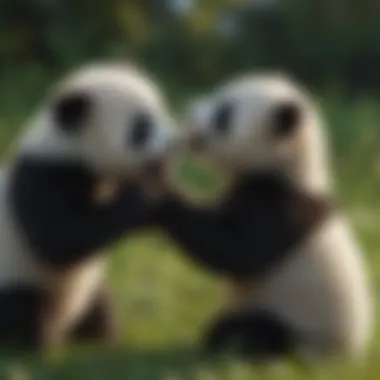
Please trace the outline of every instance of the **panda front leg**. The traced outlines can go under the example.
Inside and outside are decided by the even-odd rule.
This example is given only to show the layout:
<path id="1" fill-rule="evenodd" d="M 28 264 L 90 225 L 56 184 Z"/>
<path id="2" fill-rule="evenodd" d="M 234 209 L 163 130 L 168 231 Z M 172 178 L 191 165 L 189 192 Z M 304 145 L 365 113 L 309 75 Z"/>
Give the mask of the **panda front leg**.
<path id="1" fill-rule="evenodd" d="M 230 352 L 247 359 L 260 360 L 264 361 L 269 360 L 276 360 L 292 354 L 296 347 L 296 341 L 295 334 L 289 326 L 272 312 L 263 310 L 248 311 L 242 311 L 221 316 L 218 320 L 214 322 L 205 335 L 203 344 L 208 353 L 215 353 Z"/>
<path id="2" fill-rule="evenodd" d="M 117 343 L 119 336 L 119 330 L 114 306 L 110 295 L 107 290 L 104 288 L 99 291 L 91 306 L 82 318 L 76 325 L 72 331 L 70 339 L 76 342 L 91 343 L 103 343 L 112 344 Z"/>

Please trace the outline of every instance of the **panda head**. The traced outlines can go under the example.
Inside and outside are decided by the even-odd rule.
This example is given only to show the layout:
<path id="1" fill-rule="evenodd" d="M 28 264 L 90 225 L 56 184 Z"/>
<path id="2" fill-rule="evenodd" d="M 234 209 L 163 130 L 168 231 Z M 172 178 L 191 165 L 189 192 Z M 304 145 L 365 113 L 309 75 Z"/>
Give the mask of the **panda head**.
<path id="1" fill-rule="evenodd" d="M 166 110 L 161 94 L 151 81 L 134 67 L 120 64 L 96 64 L 82 68 L 59 83 L 32 123 L 31 127 L 22 142 L 21 152 L 39 156 L 43 159 L 58 159 L 78 161 L 100 174 L 121 175 L 129 175 L 140 174 L 148 167 L 159 162 L 168 152 L 174 140 L 173 122 Z"/>
<path id="2" fill-rule="evenodd" d="M 277 172 L 302 185 L 321 188 L 327 186 L 327 179 L 325 143 L 320 124 L 319 114 L 307 95 L 292 81 L 283 75 L 271 74 L 261 74 L 235 79 L 218 89 L 210 95 L 192 104 L 188 112 L 189 138 L 190 146 L 203 157 L 234 176 L 238 176 L 261 171 Z"/>

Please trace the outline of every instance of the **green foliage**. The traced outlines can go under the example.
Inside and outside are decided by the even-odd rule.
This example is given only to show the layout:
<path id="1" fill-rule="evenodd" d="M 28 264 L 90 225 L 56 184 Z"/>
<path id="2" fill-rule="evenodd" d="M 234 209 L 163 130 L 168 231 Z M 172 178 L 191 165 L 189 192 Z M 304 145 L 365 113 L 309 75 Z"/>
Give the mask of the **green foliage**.
<path id="1" fill-rule="evenodd" d="M 238 71 L 261 67 L 281 68 L 291 72 L 307 83 L 318 86 L 328 83 L 333 79 L 338 80 L 355 93 L 359 91 L 377 90 L 380 85 L 378 73 L 380 54 L 378 13 L 380 9 L 380 3 L 375 0 L 368 0 L 358 3 L 352 0 L 322 1 L 280 0 L 277 7 L 255 6 L 255 1 L 214 0 L 210 1 L 189 1 L 194 4 L 184 13 L 177 13 L 169 6 L 170 0 L 135 1 L 115 0 L 110 1 L 38 0 L 5 0 L 0 3 L 0 68 L 11 69 L 17 76 L 32 65 L 40 67 L 44 72 L 56 75 L 82 62 L 98 58 L 128 56 L 134 57 L 171 85 L 193 88 L 202 88 Z M 233 28 L 229 31 L 222 28 L 226 23 Z"/>

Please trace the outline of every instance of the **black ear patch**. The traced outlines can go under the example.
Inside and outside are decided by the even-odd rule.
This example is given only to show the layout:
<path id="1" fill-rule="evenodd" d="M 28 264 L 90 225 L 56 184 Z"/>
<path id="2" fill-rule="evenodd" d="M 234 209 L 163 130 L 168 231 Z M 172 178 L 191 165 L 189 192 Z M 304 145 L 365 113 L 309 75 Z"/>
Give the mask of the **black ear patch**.
<path id="1" fill-rule="evenodd" d="M 91 103 L 89 96 L 87 94 L 79 93 L 72 93 L 63 96 L 57 100 L 53 107 L 53 111 L 54 119 L 58 126 L 62 129 L 66 131 L 76 131 L 82 127 L 84 122 L 89 114 Z"/>
<path id="2" fill-rule="evenodd" d="M 275 107 L 272 121 L 274 126 L 274 135 L 282 137 L 282 136 L 286 137 L 292 134 L 297 128 L 300 124 L 302 113 L 302 111 L 299 105 L 293 102 L 286 102 Z"/>

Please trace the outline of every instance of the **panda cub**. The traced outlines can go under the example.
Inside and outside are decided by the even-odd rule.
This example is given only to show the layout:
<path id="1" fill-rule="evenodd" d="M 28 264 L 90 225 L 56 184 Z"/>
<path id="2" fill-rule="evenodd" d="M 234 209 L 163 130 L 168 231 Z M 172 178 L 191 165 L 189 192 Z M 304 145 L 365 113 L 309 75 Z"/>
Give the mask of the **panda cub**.
<path id="1" fill-rule="evenodd" d="M 199 263 L 229 278 L 229 294 L 222 312 L 206 335 L 205 345 L 212 350 L 234 349 L 251 357 L 265 359 L 284 357 L 299 350 L 316 356 L 333 355 L 361 355 L 369 342 L 372 320 L 372 304 L 361 252 L 341 212 L 333 207 L 326 153 L 326 143 L 317 110 L 303 89 L 282 75 L 263 74 L 248 76 L 231 81 L 207 98 L 194 104 L 190 112 L 190 139 L 195 150 L 208 160 L 218 165 L 231 180 L 231 188 L 216 205 L 207 208 L 191 205 L 178 195 L 171 193 L 162 212 L 162 222 L 170 236 Z"/>
<path id="2" fill-rule="evenodd" d="M 102 273 L 105 258 L 101 251 L 125 235 L 150 224 L 153 218 L 154 204 L 139 187 L 140 183 L 168 152 L 172 139 L 172 122 L 164 107 L 160 93 L 145 75 L 133 67 L 116 63 L 100 63 L 86 66 L 70 75 L 57 85 L 32 121 L 15 150 L 13 159 L 0 176 L 0 243 L 2 248 L 0 255 L 0 345 L 27 348 L 41 348 L 61 343 L 66 340 L 75 339 L 108 341 L 113 338 L 113 319 L 108 307 L 109 300 L 103 289 Z M 109 181 L 120 181 L 116 192 L 105 200 L 97 199 L 98 186 Z"/>

